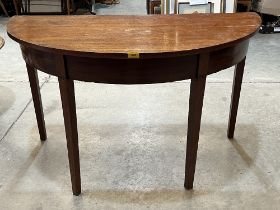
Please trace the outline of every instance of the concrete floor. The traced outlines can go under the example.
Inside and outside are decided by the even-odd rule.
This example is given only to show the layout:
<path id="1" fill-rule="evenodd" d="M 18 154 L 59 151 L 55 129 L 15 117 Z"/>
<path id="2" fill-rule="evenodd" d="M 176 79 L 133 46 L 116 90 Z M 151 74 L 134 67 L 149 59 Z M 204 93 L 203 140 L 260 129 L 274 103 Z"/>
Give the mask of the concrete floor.
<path id="1" fill-rule="evenodd" d="M 166 84 L 124 86 L 75 82 L 79 132 L 82 185 L 82 194 L 78 197 L 72 196 L 61 105 L 58 86 L 56 78 L 40 73 L 41 88 L 48 136 L 48 140 L 44 143 L 40 142 L 24 63 L 18 45 L 7 37 L 5 29 L 8 18 L 0 18 L 0 35 L 5 38 L 6 44 L 0 53 L 0 209 L 148 209 L 280 209 L 280 140 L 280 111 L 280 65 L 279 60 L 280 44 L 280 34 L 266 35 L 257 34 L 251 41 L 243 84 L 235 138 L 232 142 L 226 139 L 226 132 L 233 73 L 232 68 L 210 76 L 206 88 L 194 191 L 185 191 L 183 187 L 189 88 L 189 81 L 184 81 Z M 117 14 L 118 8 L 122 13 L 131 1 L 120 0 L 122 4 L 99 10 L 103 14 L 109 13 Z M 140 8 L 132 10 L 137 14 L 145 13 L 145 5 L 143 0 Z"/>

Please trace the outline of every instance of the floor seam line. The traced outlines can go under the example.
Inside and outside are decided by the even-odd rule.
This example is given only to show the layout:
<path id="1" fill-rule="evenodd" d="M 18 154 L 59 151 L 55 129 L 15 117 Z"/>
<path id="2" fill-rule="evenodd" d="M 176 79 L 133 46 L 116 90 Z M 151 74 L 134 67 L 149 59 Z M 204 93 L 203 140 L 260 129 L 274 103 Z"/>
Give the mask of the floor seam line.
<path id="1" fill-rule="evenodd" d="M 280 84 L 280 82 L 242 82 L 242 84 Z M 232 81 L 217 81 L 219 82 L 213 81 L 207 81 L 207 83 L 216 83 L 220 84 L 227 83 L 232 83 Z M 176 81 L 173 83 L 190 83 L 190 81 L 188 82 Z M 56 81 L 50 81 L 47 83 L 59 83 Z M 95 82 L 84 82 L 87 83 L 93 83 Z M 159 84 L 165 84 L 163 83 L 156 83 Z M 114 84 L 117 85 L 123 85 L 121 84 Z M 84 81 L 78 81 L 82 83 Z M 137 85 L 141 85 L 143 84 L 139 84 Z M 96 84 L 98 84 L 98 83 L 94 83 Z"/>
<path id="2" fill-rule="evenodd" d="M 12 129 L 15 124 L 20 118 L 23 114 L 29 105 L 32 101 L 33 100 L 32 97 L 31 98 L 27 103 L 26 105 L 15 120 L 13 122 L 6 131 L 3 136 L 0 140 L 0 144 L 8 134 L 11 129 Z M 48 82 L 50 78 L 50 75 L 40 86 L 40 91 L 44 85 L 44 84 Z"/>

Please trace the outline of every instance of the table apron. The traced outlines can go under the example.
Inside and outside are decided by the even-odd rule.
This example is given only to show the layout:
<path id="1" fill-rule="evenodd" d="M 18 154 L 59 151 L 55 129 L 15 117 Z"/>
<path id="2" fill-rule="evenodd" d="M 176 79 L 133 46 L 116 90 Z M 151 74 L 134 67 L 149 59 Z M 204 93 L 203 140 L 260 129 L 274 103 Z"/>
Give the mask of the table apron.
<path id="1" fill-rule="evenodd" d="M 171 82 L 180 80 L 189 79 L 194 77 L 197 69 L 198 57 L 196 54 L 191 56 L 187 56 L 166 58 L 142 59 L 95 59 L 82 57 L 66 56 L 65 58 L 67 71 L 69 78 L 79 80 L 91 82 L 115 84 L 146 84 L 167 82 Z"/>
<path id="2" fill-rule="evenodd" d="M 26 63 L 41 71 L 58 77 L 89 82 L 116 84 L 145 84 L 169 82 L 195 78 L 198 74 L 198 66 L 201 55 L 200 54 L 188 55 L 176 57 L 142 59 L 120 59 L 98 58 L 84 57 L 69 55 L 53 52 L 49 52 L 21 45 L 22 54 Z M 228 47 L 207 53 L 209 54 L 209 61 L 208 70 L 205 71 L 207 75 L 223 70 L 237 64 L 245 58 L 248 50 L 249 40 L 246 40 Z"/>
<path id="3" fill-rule="evenodd" d="M 248 49 L 249 43 L 249 39 L 247 39 L 233 46 L 229 47 L 216 51 L 214 51 L 210 53 L 209 64 L 208 75 L 222 70 L 230 67 L 239 63 L 246 57 Z"/>

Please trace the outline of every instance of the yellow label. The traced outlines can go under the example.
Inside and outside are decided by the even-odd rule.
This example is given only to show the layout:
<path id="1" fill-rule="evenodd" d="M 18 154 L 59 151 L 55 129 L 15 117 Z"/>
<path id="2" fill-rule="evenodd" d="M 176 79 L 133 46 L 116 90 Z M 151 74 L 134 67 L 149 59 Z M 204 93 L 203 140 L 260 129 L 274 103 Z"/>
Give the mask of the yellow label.
<path id="1" fill-rule="evenodd" d="M 138 58 L 136 59 L 140 58 L 140 54 L 136 52 L 128 52 L 128 58 L 133 58 L 135 59 Z"/>

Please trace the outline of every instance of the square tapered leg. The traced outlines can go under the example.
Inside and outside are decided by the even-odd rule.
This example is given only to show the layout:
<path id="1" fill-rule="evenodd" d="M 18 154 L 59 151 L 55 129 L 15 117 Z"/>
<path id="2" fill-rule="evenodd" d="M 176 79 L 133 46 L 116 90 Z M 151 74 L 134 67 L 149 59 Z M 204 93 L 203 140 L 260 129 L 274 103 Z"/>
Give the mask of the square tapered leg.
<path id="1" fill-rule="evenodd" d="M 61 97 L 63 112 L 65 128 L 67 143 L 68 155 L 70 170 L 72 186 L 72 190 L 74 195 L 79 195 L 81 192 L 80 166 L 79 157 L 78 133 L 77 128 L 76 108 L 75 101 L 74 84 L 73 80 L 59 78 L 59 85 L 60 89 Z"/>
<path id="2" fill-rule="evenodd" d="M 38 79 L 37 70 L 29 65 L 27 63 L 26 65 L 28 74 L 30 85 L 33 101 L 35 111 L 36 115 L 37 123 L 40 136 L 40 139 L 44 141 L 45 139 L 46 141 L 47 137 L 45 125 L 43 109 L 40 91 L 39 81 Z"/>
<path id="3" fill-rule="evenodd" d="M 188 124 L 187 143 L 187 147 L 185 167 L 185 181 L 184 185 L 186 189 L 192 189 L 193 185 L 195 170 L 197 155 L 199 136 L 201 119 L 203 102 L 204 93 L 205 87 L 206 77 L 199 77 L 201 78 L 196 78 L 191 80 L 190 96 L 189 101 L 189 111 Z"/>
<path id="4" fill-rule="evenodd" d="M 240 63 L 236 65 L 235 70 L 234 77 L 234 81 L 232 91 L 231 105 L 230 110 L 228 126 L 227 135 L 229 139 L 232 139 L 234 136 L 235 127 L 237 114 L 239 102 L 240 95 L 242 83 L 243 75 L 244 71 L 245 61 L 246 58 L 244 58 Z"/>

